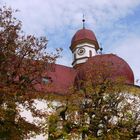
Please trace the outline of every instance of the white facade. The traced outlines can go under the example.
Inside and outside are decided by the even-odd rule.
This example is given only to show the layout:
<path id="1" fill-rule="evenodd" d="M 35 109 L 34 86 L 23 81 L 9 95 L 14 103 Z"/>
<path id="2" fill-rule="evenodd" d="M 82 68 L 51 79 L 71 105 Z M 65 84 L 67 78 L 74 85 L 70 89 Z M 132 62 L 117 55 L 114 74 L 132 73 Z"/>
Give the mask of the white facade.
<path id="1" fill-rule="evenodd" d="M 80 59 L 74 62 L 73 65 L 74 66 L 78 64 L 86 63 L 85 62 L 89 59 L 87 58 L 82 58 L 84 59 Z"/>
<path id="2" fill-rule="evenodd" d="M 94 44 L 86 43 L 81 43 L 83 44 L 78 44 L 73 51 L 73 66 L 75 66 L 77 64 L 85 63 L 87 61 L 89 57 L 92 57 L 96 55 L 97 53 L 95 47 L 95 45 Z"/>

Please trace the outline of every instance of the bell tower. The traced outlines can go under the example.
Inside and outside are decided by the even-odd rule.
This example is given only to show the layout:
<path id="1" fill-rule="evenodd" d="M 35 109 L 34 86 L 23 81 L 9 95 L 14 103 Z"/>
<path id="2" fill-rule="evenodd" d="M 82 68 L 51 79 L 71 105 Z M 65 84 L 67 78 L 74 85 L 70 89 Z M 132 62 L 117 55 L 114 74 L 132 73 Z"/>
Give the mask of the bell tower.
<path id="1" fill-rule="evenodd" d="M 72 52 L 73 56 L 73 60 L 72 64 L 74 68 L 76 68 L 80 65 L 84 63 L 88 60 L 88 58 L 95 56 L 97 53 L 97 49 L 98 51 L 99 47 L 95 34 L 90 30 L 85 28 L 85 21 L 84 17 L 82 21 L 83 23 L 83 28 L 77 31 L 73 37 L 71 41 L 71 45 L 70 48 Z"/>

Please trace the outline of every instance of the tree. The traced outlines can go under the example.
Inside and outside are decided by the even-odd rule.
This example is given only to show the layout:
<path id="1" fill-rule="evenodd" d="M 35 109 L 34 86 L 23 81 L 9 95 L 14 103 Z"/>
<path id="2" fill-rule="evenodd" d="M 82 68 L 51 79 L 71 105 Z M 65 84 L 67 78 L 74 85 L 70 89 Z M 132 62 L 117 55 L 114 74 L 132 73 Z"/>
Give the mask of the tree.
<path id="1" fill-rule="evenodd" d="M 69 95 L 57 98 L 61 103 L 61 105 L 57 107 L 54 112 L 50 117 L 49 122 L 50 126 L 48 126 L 49 134 L 49 139 L 52 140 L 62 139 L 93 140 L 124 140 L 122 139 L 128 140 L 136 138 L 140 135 L 140 104 L 139 91 L 140 93 L 139 87 L 132 86 L 125 83 L 125 79 L 122 77 L 115 77 L 116 79 L 112 79 L 111 70 L 109 65 L 104 65 L 94 65 L 94 71 L 97 67 L 95 77 L 99 77 L 94 79 L 93 80 L 92 70 L 87 69 L 86 73 L 83 73 L 85 77 L 81 80 L 76 81 L 76 88 L 74 88 L 72 92 L 71 90 Z"/>
<path id="2" fill-rule="evenodd" d="M 18 12 L 15 9 L 15 11 L 10 8 L 2 7 L 0 10 L 0 139 L 12 140 L 20 140 L 29 137 L 34 134 L 38 134 L 42 131 L 39 124 L 29 123 L 26 119 L 21 116 L 20 111 L 21 111 L 20 104 L 26 109 L 30 111 L 35 118 L 35 116 L 42 117 L 43 115 L 34 105 L 34 99 L 41 98 L 37 86 L 38 87 L 41 83 L 41 79 L 43 75 L 47 63 L 54 63 L 59 56 L 60 49 L 57 49 L 57 53 L 53 54 L 45 53 L 46 51 L 47 40 L 46 37 L 42 37 L 38 38 L 32 35 L 24 35 L 22 29 L 22 25 L 21 21 L 17 20 L 13 15 L 14 12 Z"/>

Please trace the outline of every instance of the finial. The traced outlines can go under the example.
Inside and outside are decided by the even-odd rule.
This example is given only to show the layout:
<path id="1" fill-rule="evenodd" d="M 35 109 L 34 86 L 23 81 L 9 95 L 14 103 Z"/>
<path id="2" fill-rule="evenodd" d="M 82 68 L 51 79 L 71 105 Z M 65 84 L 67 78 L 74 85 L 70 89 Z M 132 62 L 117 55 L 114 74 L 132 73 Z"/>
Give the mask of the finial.
<path id="1" fill-rule="evenodd" d="M 83 21 L 82 19 L 83 25 L 83 29 L 85 29 L 85 17 L 83 13 Z"/>
<path id="2" fill-rule="evenodd" d="M 102 47 L 102 43 L 100 43 L 100 45 L 101 47 L 99 48 L 100 52 L 98 53 L 102 54 L 103 48 Z"/>
<path id="3" fill-rule="evenodd" d="M 100 48 L 100 54 L 102 54 L 103 48 Z"/>

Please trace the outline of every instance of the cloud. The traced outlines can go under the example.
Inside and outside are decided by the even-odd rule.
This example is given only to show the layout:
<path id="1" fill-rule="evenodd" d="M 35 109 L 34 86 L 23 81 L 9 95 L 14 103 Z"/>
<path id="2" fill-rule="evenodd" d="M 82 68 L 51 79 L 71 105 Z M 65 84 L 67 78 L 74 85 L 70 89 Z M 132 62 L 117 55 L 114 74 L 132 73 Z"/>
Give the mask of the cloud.
<path id="1" fill-rule="evenodd" d="M 108 23 L 108 24 L 113 22 L 127 15 L 128 14 L 133 12 L 133 8 L 140 4 L 140 0 L 122 0 L 113 0 L 115 1 L 109 0 L 101 0 L 103 1 L 95 0 L 85 0 L 68 0 L 70 1 L 64 0 L 28 0 L 27 2 L 22 0 L 5 0 L 5 3 L 15 8 L 17 8 L 21 11 L 18 16 L 23 21 L 24 29 L 26 32 L 38 34 L 45 34 L 46 30 L 51 30 L 52 32 L 58 29 L 59 28 L 63 28 L 63 26 L 69 26 L 76 27 L 81 26 L 81 22 L 82 14 L 85 13 L 89 26 L 93 27 L 102 25 Z"/>

